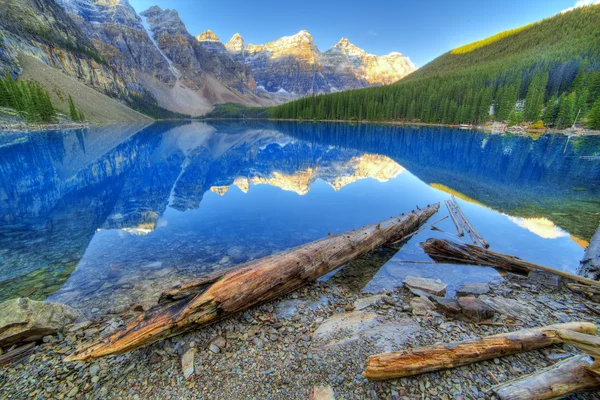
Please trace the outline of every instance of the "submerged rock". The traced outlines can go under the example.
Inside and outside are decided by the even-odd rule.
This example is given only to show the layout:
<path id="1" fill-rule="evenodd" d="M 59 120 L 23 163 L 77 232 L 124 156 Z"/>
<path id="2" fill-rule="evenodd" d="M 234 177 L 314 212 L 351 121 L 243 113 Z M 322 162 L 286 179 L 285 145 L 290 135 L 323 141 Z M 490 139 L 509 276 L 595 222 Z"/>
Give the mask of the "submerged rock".
<path id="1" fill-rule="evenodd" d="M 47 302 L 36 301 L 25 298 L 19 298 L 0 303 L 0 346 L 10 345 L 15 343 L 36 341 L 41 339 L 45 336 L 54 334 L 59 330 L 77 320 L 81 316 L 78 312 L 72 308 L 62 304 Z"/>
<path id="2" fill-rule="evenodd" d="M 403 282 L 407 287 L 418 289 L 431 294 L 438 296 L 445 296 L 447 287 L 447 285 L 443 283 L 439 279 L 437 280 L 426 278 L 408 276 Z"/>

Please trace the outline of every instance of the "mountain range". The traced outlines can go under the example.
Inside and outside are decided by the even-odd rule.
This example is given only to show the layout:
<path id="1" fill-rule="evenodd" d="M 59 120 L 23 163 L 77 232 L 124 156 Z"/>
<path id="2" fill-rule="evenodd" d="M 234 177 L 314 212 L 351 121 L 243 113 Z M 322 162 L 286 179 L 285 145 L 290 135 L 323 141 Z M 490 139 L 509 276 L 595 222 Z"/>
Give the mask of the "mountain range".
<path id="1" fill-rule="evenodd" d="M 40 74 L 45 67 L 37 66 L 35 71 L 25 70 L 34 63 L 23 61 L 23 57 L 32 57 L 42 61 L 48 67 L 58 70 L 83 84 L 152 117 L 172 117 L 178 114 L 201 115 L 211 110 L 215 104 L 236 103 L 248 106 L 262 106 L 275 105 L 312 94 L 329 93 L 373 86 L 386 85 L 398 80 L 417 69 L 408 57 L 396 52 L 379 58 L 353 45 L 345 38 L 325 52 L 319 51 L 309 32 L 303 30 L 294 35 L 281 38 L 263 45 L 246 44 L 241 35 L 236 34 L 224 45 L 210 29 L 196 36 L 190 34 L 177 11 L 153 6 L 139 15 L 126 0 L 101 1 L 97 0 L 4 0 L 0 6 L 0 69 L 8 70 L 15 78 L 26 71 L 28 76 Z M 78 98 L 82 89 L 70 90 L 70 84 L 51 88 L 53 101 L 64 108 L 66 95 Z M 83 111 L 88 115 L 95 115 L 92 107 Z"/>

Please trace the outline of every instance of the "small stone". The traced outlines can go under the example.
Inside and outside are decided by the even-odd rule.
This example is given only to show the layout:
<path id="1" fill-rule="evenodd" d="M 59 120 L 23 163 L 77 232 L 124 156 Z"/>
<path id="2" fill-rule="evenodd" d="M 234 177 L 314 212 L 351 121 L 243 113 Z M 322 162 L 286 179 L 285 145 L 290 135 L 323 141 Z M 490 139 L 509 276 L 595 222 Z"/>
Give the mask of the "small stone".
<path id="1" fill-rule="evenodd" d="M 67 394 L 67 397 L 72 397 L 76 395 L 79 391 L 79 387 L 78 386 L 74 386 Z"/>
<path id="2" fill-rule="evenodd" d="M 221 336 L 219 336 L 217 337 L 211 341 L 211 345 L 215 345 L 216 346 L 220 349 L 225 349 L 227 343 L 225 338 Z"/>
<path id="3" fill-rule="evenodd" d="M 220 348 L 214 344 L 210 344 L 209 349 L 212 352 L 216 354 L 220 352 Z"/>
<path id="4" fill-rule="evenodd" d="M 433 294 L 437 296 L 445 296 L 447 287 L 447 285 L 443 283 L 439 279 L 437 280 L 425 278 L 409 276 L 402 282 L 407 286 L 425 291 L 425 292 Z"/>
<path id="5" fill-rule="evenodd" d="M 93 376 L 91 380 L 91 382 L 95 384 L 99 382 L 100 379 L 99 376 Z"/>
<path id="6" fill-rule="evenodd" d="M 100 370 L 100 369 L 99 365 L 95 364 L 93 364 L 89 369 L 89 371 L 90 375 L 94 376 L 98 374 Z"/>
<path id="7" fill-rule="evenodd" d="M 182 357 L 181 361 L 182 363 L 182 367 L 184 378 L 187 379 L 192 376 L 195 372 L 194 361 L 196 353 L 195 348 L 190 348 Z"/>
<path id="8" fill-rule="evenodd" d="M 311 391 L 309 395 L 309 400 L 335 400 L 335 397 L 333 389 L 329 386 L 314 386 L 311 390 Z"/>

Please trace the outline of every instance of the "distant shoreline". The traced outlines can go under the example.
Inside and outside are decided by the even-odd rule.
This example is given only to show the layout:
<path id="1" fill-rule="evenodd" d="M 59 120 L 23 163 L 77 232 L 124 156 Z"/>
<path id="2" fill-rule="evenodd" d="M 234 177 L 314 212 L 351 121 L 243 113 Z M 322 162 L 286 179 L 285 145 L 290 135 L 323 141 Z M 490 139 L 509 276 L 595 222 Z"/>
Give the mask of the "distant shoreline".
<path id="1" fill-rule="evenodd" d="M 491 126 L 430 123 L 415 122 L 393 121 L 343 120 L 287 119 L 263 118 L 193 118 L 182 120 L 201 121 L 264 121 L 311 122 L 376 124 L 403 126 L 444 127 L 456 129 L 477 130 L 489 133 L 509 133 L 518 135 L 522 135 L 528 133 L 551 134 L 561 134 L 569 136 L 600 136 L 600 131 L 584 129 L 574 131 L 570 129 L 556 130 L 547 128 L 543 129 L 528 129 L 522 126 L 514 128 L 507 128 L 503 131 L 498 130 Z M 99 124 L 92 122 L 71 122 L 60 124 L 0 124 L 0 132 L 5 132 L 30 131 L 35 132 L 55 130 L 67 130 L 88 128 Z M 171 120 L 168 119 L 164 120 L 155 120 L 150 123 Z M 118 124 L 118 121 L 114 121 L 113 124 Z"/>
<path id="2" fill-rule="evenodd" d="M 331 122 L 350 123 L 373 124 L 380 124 L 404 126 L 416 126 L 439 127 L 444 127 L 457 129 L 474 130 L 480 130 L 485 132 L 498 133 L 510 133 L 514 134 L 535 133 L 561 134 L 569 136 L 595 136 L 600 135 L 600 131 L 584 129 L 574 131 L 569 129 L 552 129 L 548 128 L 542 129 L 528 129 L 522 126 L 508 128 L 503 132 L 495 130 L 492 126 L 472 125 L 463 125 L 463 129 L 460 124 L 423 123 L 419 122 L 391 121 L 348 120 L 330 120 L 298 119 L 281 119 L 269 118 L 266 120 L 277 121 L 304 122 Z M 218 120 L 217 117 L 212 120 Z"/>

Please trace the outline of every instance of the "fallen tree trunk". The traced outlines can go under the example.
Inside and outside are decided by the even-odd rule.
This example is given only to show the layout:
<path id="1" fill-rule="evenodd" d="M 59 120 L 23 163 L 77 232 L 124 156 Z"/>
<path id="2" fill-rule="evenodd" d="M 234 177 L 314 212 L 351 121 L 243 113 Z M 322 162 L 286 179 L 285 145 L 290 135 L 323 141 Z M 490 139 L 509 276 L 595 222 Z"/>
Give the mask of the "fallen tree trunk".
<path id="1" fill-rule="evenodd" d="M 578 271 L 581 275 L 591 279 L 597 280 L 600 279 L 600 227 L 599 227 L 586 249 L 584 256 Z"/>
<path id="2" fill-rule="evenodd" d="M 509 333 L 496 335 L 468 341 L 446 344 L 439 344 L 434 346 L 373 355 L 369 357 L 363 375 L 372 380 L 381 380 L 411 376 L 429 372 L 452 368 L 498 357 L 541 348 L 562 342 L 556 331 L 562 329 L 594 334 L 598 331 L 595 324 L 584 322 L 571 322 L 543 327 L 527 329 Z"/>
<path id="3" fill-rule="evenodd" d="M 570 394 L 600 389 L 600 378 L 589 372 L 586 368 L 592 364 L 592 358 L 587 355 L 582 354 L 567 359 L 549 367 L 524 377 L 501 384 L 492 388 L 492 391 L 502 400 L 523 400 L 534 399 L 541 400 L 561 398 Z"/>
<path id="4" fill-rule="evenodd" d="M 162 304 L 142 315 L 128 326 L 89 345 L 79 348 L 65 360 L 87 360 L 113 354 L 120 354 L 190 330 L 202 327 L 231 316 L 255 305 L 277 298 L 306 284 L 387 243 L 394 242 L 405 237 L 425 222 L 439 210 L 439 203 L 377 224 L 364 227 L 348 233 L 328 237 L 287 251 L 249 262 L 234 270 L 217 277 L 213 276 L 190 285 L 185 286 L 182 294 L 188 297 L 172 304 Z M 212 283 L 205 291 L 194 295 L 194 291 Z M 171 292 L 167 297 L 176 298 L 178 293 Z"/>
<path id="5" fill-rule="evenodd" d="M 450 200 L 445 200 L 445 204 L 448 210 L 448 212 L 457 230 L 457 233 L 459 237 L 463 237 L 464 235 L 464 230 L 462 226 L 459 222 L 458 218 L 455 214 L 454 208 Z"/>
<path id="6" fill-rule="evenodd" d="M 464 226 L 464 230 L 466 230 L 475 245 L 479 243 L 486 248 L 490 247 L 489 243 L 482 238 L 482 237 L 475 229 L 468 220 L 462 211 L 455 197 L 456 196 L 452 196 L 452 203 L 454 207 L 454 211 L 457 215 L 459 220 L 461 221 Z"/>
<path id="7" fill-rule="evenodd" d="M 597 287 L 600 287 L 600 282 L 585 278 L 578 275 L 532 263 L 524 261 L 516 257 L 481 248 L 477 246 L 466 244 L 460 244 L 446 240 L 440 239 L 429 239 L 420 245 L 430 257 L 437 262 L 446 263 L 478 265 L 481 266 L 490 266 L 515 273 L 526 274 L 533 270 L 540 270 L 564 277 L 581 283 Z"/>

